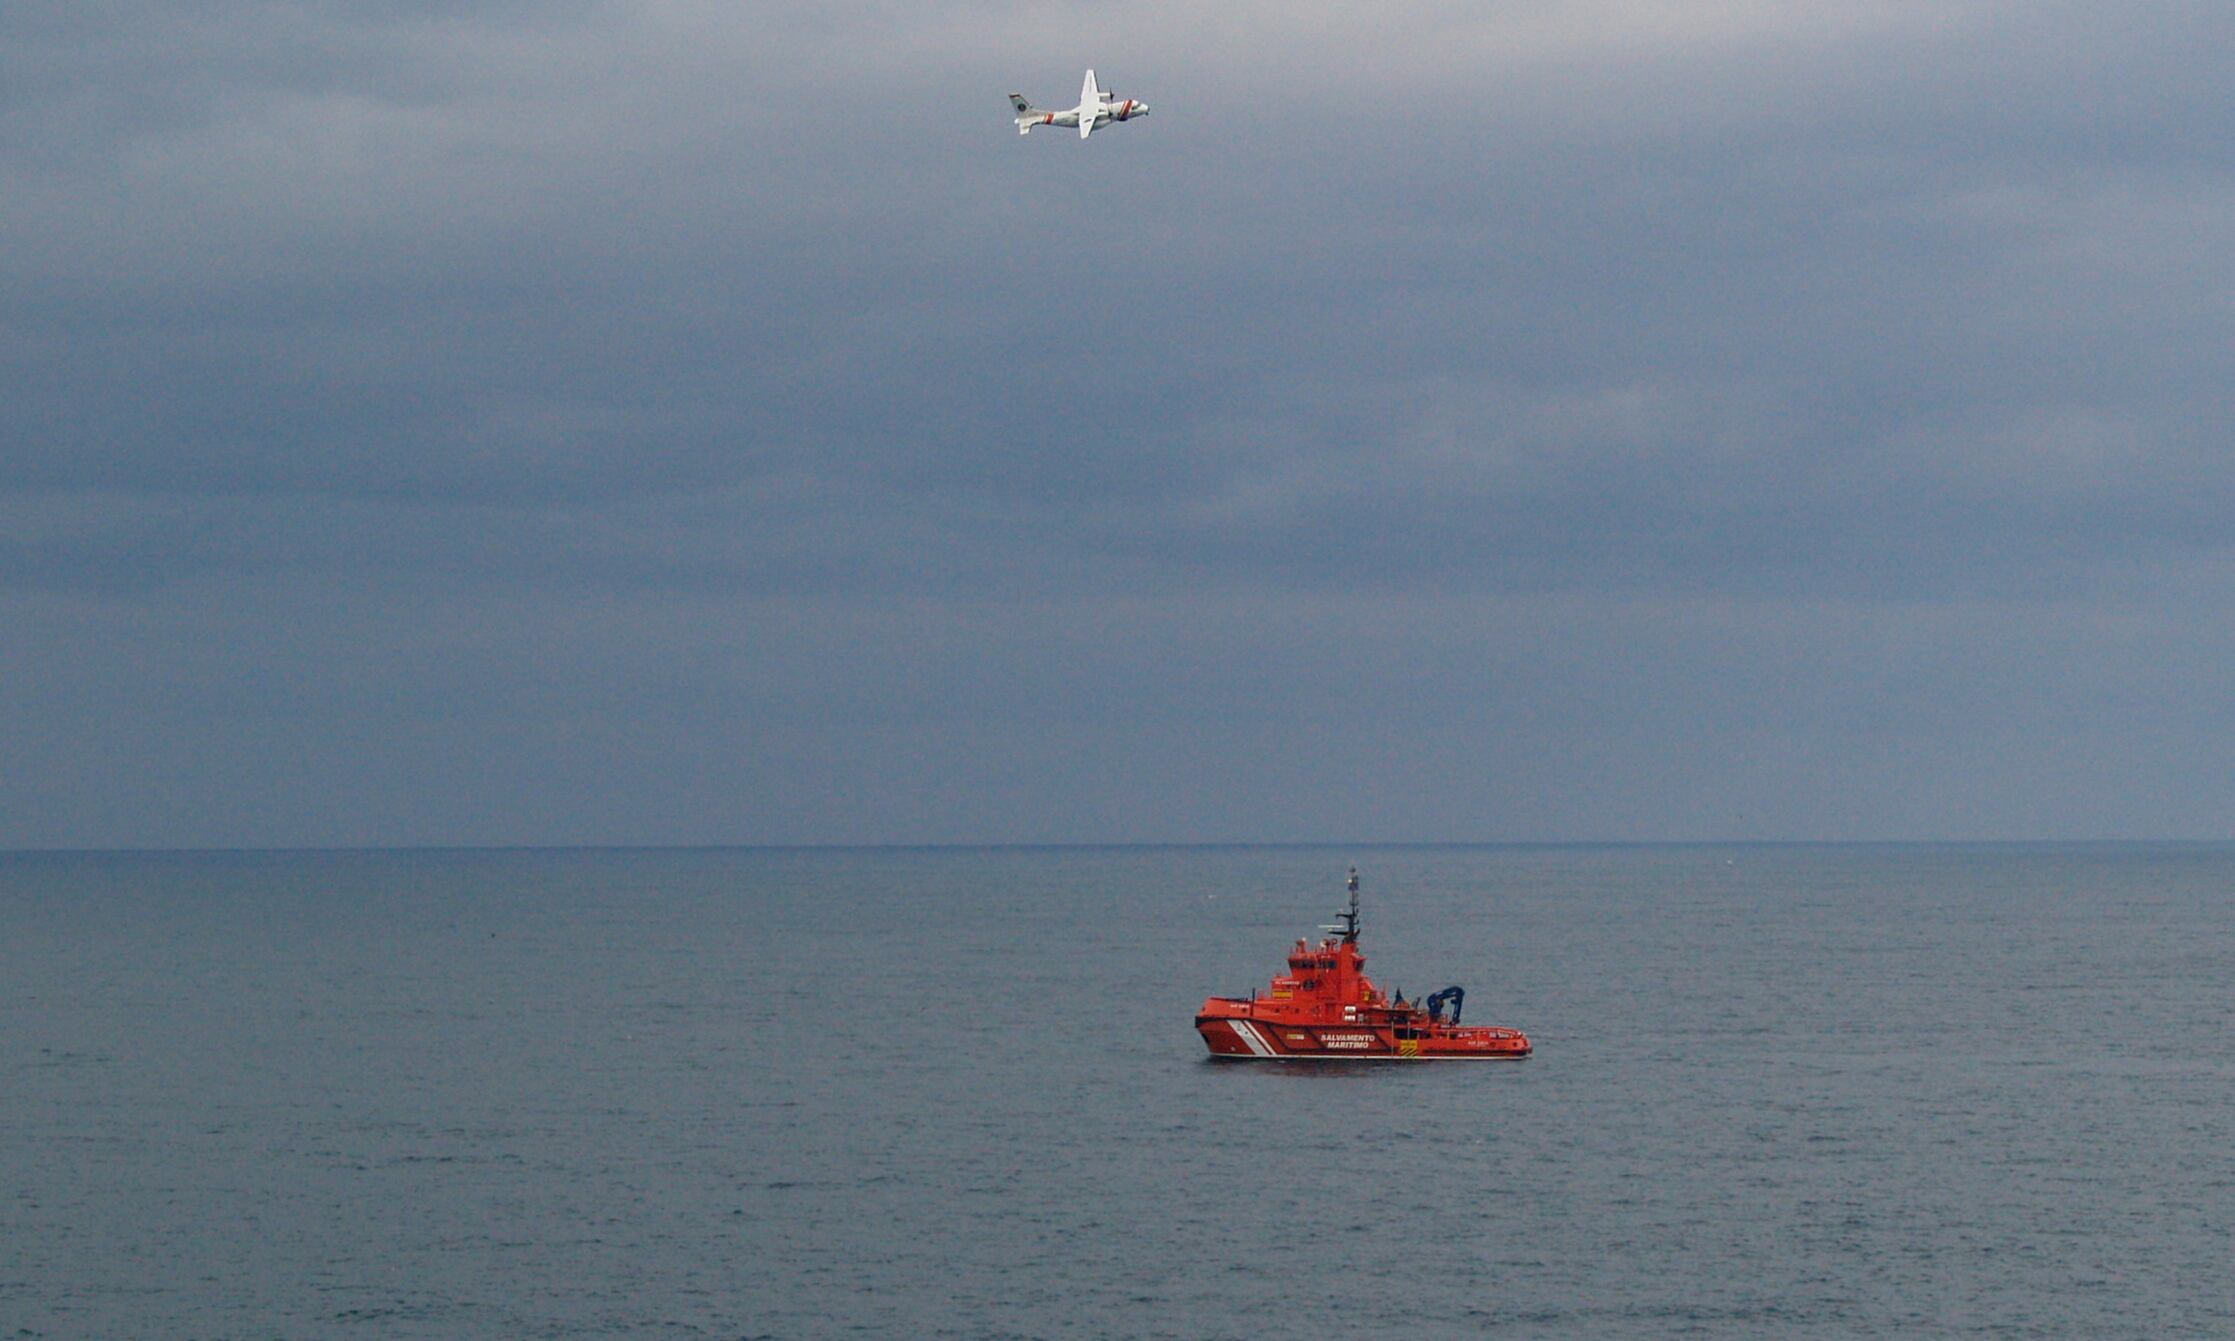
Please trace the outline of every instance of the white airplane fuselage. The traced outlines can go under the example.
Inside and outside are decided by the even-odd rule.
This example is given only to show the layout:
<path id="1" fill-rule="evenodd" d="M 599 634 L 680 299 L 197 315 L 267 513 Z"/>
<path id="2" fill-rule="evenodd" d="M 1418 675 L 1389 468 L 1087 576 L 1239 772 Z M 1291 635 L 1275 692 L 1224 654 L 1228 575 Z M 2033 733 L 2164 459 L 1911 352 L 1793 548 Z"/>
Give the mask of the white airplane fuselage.
<path id="1" fill-rule="evenodd" d="M 1150 110 L 1147 103 L 1134 99 L 1114 99 L 1099 88 L 1094 71 L 1090 68 L 1086 73 L 1079 106 L 1072 109 L 1058 111 L 1033 108 L 1020 94 L 1012 93 L 1010 97 L 1016 112 L 1015 123 L 1021 136 L 1040 126 L 1077 127 L 1083 140 L 1096 128 L 1146 115 Z"/>

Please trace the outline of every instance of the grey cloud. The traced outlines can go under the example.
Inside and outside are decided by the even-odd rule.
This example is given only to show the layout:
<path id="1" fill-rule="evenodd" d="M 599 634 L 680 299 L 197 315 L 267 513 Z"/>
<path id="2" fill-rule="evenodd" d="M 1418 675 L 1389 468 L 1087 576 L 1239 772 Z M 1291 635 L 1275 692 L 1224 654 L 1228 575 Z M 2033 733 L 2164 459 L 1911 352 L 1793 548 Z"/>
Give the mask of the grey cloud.
<path id="1" fill-rule="evenodd" d="M 0 595 L 34 643 L 5 673 L 46 745 L 0 789 L 19 808 L 0 840 L 131 832 L 135 802 L 71 752 L 118 758 L 131 732 L 169 733 L 257 777 L 292 731 L 383 818 L 354 827 L 307 804 L 213 803 L 162 834 L 432 834 L 433 796 L 505 791 L 475 834 L 509 835 L 535 807 L 499 758 L 547 762 L 588 815 L 602 758 L 692 815 L 657 836 L 1255 836 L 1315 781 L 1310 733 L 1383 760 L 1377 834 L 1939 833 L 1892 778 L 1930 764 L 1972 823 L 2015 833 L 2086 829 L 2086 803 L 2008 793 L 1941 742 L 2043 764 L 2059 728 L 2115 757 L 2086 710 L 2123 684 L 2170 688 L 2130 647 L 2197 669 L 2219 648 L 2199 633 L 2227 595 L 2229 190 L 2225 17 L 2209 6 L 1702 5 L 1042 7 L 433 5 L 98 7 L 0 18 L 0 242 L 11 256 L 0 386 Z M 1085 62 L 1158 113 L 1086 144 L 1009 133 L 1003 92 L 1066 100 Z M 2223 705 L 2152 708 L 2124 768 L 2162 794 L 2204 767 L 2164 742 L 2224 726 Z M 1313 624 L 1367 626 L 1382 652 L 1328 658 Z M 780 759 L 790 791 L 723 761 L 720 742 Z M 1549 757 L 1596 760 L 1542 793 L 1512 783 Z M 711 797 L 694 809 L 655 781 L 663 750 Z M 935 799 L 894 778 L 944 767 L 966 781 Z M 114 668 L 167 655 L 178 692 Z M 2057 654 L 2053 673 L 1993 649 L 1994 637 Z M 1399 745 L 1441 761 L 1422 782 L 1400 782 Z M 65 776 L 90 825 L 35 797 Z M 1199 824 L 1146 797 L 1162 787 L 1206 805 Z M 1711 804 L 1685 770 L 1737 769 Z M 101 702 L 68 689 L 79 665 L 100 665 Z M 1613 783 L 1619 759 L 1687 760 Z M 1700 744 L 1667 705 L 1706 703 Z M 1298 829 L 1342 823 L 1317 792 Z M 507 646 L 540 650 L 523 682 Z"/>

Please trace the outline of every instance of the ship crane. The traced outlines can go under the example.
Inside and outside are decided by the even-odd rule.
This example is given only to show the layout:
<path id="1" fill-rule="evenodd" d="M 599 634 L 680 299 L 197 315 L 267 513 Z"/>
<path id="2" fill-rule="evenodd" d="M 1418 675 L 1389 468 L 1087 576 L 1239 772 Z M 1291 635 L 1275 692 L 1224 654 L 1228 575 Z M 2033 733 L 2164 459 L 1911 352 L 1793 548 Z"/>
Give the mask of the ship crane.
<path id="1" fill-rule="evenodd" d="M 1447 1003 L 1451 1010 L 1449 1024 L 1456 1028 L 1460 1023 L 1465 992 L 1461 986 L 1452 985 L 1427 997 L 1424 1003 L 1430 1022 L 1441 1022 L 1441 1011 Z"/>

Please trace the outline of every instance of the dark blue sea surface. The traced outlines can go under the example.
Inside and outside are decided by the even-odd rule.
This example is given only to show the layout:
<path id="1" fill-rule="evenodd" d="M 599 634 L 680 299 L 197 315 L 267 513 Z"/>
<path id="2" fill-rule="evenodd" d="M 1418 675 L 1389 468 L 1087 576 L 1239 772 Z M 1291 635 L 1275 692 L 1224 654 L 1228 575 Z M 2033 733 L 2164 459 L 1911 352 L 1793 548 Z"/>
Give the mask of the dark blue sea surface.
<path id="1" fill-rule="evenodd" d="M 2235 848 L 2144 846 L 563 851 L 0 855 L 0 1338 L 1031 1337 L 2225 1337 L 2235 1322 Z M 1328 920 L 1351 862 L 1361 867 L 1370 972 L 1411 995 L 1462 982 L 1469 1021 L 1525 1028 L 1538 1052 L 1526 1063 L 1305 1066 L 1208 1062 L 1189 1021 L 1203 996 L 1261 987 L 1292 940 Z"/>

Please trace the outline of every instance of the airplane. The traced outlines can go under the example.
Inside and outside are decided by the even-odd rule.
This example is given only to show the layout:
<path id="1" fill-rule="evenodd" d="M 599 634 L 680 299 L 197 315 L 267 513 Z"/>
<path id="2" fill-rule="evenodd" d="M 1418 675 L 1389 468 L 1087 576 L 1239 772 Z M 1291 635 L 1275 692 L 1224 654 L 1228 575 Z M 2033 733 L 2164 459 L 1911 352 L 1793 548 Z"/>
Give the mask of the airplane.
<path id="1" fill-rule="evenodd" d="M 1016 113 L 1015 122 L 1020 135 L 1026 134 L 1037 125 L 1078 126 L 1081 140 L 1088 138 L 1094 128 L 1145 115 L 1151 110 L 1146 103 L 1131 99 L 1119 101 L 1099 88 L 1094 71 L 1090 68 L 1086 71 L 1079 107 L 1063 111 L 1048 111 L 1032 107 L 1022 95 L 1013 92 L 1009 95 Z"/>

